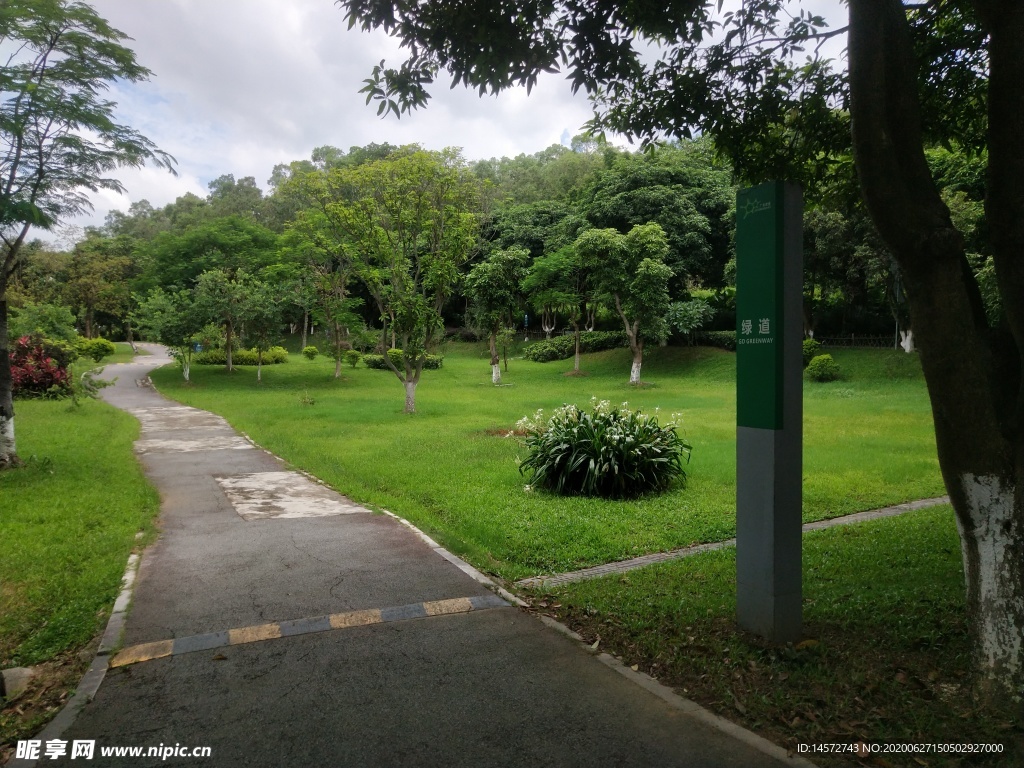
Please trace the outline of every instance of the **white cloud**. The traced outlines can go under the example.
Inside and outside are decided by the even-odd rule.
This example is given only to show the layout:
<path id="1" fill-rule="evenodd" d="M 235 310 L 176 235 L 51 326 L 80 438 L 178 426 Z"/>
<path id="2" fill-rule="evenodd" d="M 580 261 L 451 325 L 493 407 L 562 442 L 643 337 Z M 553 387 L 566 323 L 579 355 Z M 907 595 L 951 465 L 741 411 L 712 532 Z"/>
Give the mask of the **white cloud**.
<path id="1" fill-rule="evenodd" d="M 275 164 L 308 157 L 313 147 L 328 144 L 345 149 L 373 142 L 398 144 L 417 143 L 433 149 L 459 145 L 469 159 L 537 152 L 577 132 L 592 113 L 584 96 L 573 97 L 563 75 L 545 76 L 527 99 L 525 88 L 483 98 L 461 87 L 450 90 L 440 81 L 428 108 L 396 120 L 393 116 L 381 120 L 358 92 L 373 66 L 383 58 L 396 65 L 404 58 L 397 42 L 381 34 L 348 30 L 343 12 L 330 0 L 282 3 L 277 0 L 92 0 L 92 6 L 113 25 L 129 36 L 139 62 L 154 72 L 148 83 L 119 85 L 110 94 L 118 104 L 119 120 L 137 129 L 178 160 L 179 177 L 151 169 L 119 171 L 127 195 L 96 195 L 94 214 L 75 223 L 100 224 L 109 208 L 127 209 L 132 201 L 147 199 L 156 207 L 172 201 L 186 190 L 205 195 L 207 183 L 220 175 L 251 176 L 263 187 Z"/>

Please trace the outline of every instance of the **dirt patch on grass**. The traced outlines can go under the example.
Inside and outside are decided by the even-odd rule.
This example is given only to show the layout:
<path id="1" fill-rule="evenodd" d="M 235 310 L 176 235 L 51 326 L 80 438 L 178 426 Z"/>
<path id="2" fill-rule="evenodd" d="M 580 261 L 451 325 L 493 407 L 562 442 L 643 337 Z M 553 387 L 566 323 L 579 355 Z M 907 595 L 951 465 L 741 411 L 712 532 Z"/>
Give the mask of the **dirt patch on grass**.
<path id="1" fill-rule="evenodd" d="M 41 663 L 33 668 L 35 673 L 24 692 L 13 700 L 2 703 L 0 711 L 0 765 L 4 764 L 13 753 L 18 740 L 29 738 L 40 731 L 61 709 L 70 697 L 92 660 L 98 640 L 85 649 L 67 652 L 49 661 Z"/>

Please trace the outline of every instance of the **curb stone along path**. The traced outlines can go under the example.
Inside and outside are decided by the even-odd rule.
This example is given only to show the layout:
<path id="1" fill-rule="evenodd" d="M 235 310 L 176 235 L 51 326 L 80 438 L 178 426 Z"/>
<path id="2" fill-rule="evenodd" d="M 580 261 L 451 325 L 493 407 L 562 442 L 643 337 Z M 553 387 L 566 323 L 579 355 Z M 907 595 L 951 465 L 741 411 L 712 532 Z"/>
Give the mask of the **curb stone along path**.
<path id="1" fill-rule="evenodd" d="M 545 588 L 602 577 L 608 575 L 627 572 L 653 564 L 687 557 L 701 553 L 735 546 L 737 540 L 733 538 L 724 541 L 707 543 L 665 552 L 654 553 L 627 560 L 614 562 L 560 574 L 527 578 L 515 582 L 516 586 L 528 589 Z M 915 510 L 950 503 L 946 496 L 909 502 L 888 507 L 805 524 L 801 527 L 804 533 L 819 530 L 900 515 Z"/>

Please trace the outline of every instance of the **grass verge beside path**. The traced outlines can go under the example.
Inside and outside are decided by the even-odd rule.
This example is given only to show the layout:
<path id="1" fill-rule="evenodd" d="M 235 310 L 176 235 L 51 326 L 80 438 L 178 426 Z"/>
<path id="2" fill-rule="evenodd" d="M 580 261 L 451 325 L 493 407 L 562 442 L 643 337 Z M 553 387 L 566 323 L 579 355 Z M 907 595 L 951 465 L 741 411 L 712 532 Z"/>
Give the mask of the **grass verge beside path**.
<path id="1" fill-rule="evenodd" d="M 293 354 L 287 364 L 263 368 L 263 385 L 257 385 L 252 367 L 229 374 L 220 367 L 193 366 L 190 385 L 170 366 L 151 375 L 161 392 L 184 403 L 218 413 L 265 448 L 318 477 L 357 502 L 385 508 L 408 519 L 481 568 L 509 580 L 565 571 L 731 537 L 735 534 L 735 355 L 707 348 L 654 348 L 646 356 L 643 388 L 628 386 L 629 350 L 615 350 L 584 356 L 585 377 L 566 377 L 571 360 L 543 364 L 513 359 L 501 387 L 493 387 L 484 345 L 453 344 L 440 371 L 425 371 L 417 395 L 417 414 L 402 414 L 403 390 L 391 372 L 343 367 L 343 380 L 333 380 L 333 361 L 321 358 L 311 362 Z M 944 494 L 937 466 L 929 405 L 916 358 L 885 350 L 845 350 L 835 355 L 850 378 L 833 384 L 805 386 L 805 522 Z M 586 406 L 592 396 L 668 413 L 682 412 L 685 438 L 694 445 L 687 487 L 627 502 L 563 497 L 527 492 L 515 458 L 524 448 L 503 435 L 523 416 L 571 402 Z"/>
<path id="2" fill-rule="evenodd" d="M 1022 724 L 985 716 L 971 708 L 969 651 L 964 616 L 964 592 L 959 540 L 951 508 L 943 505 L 898 517 L 810 533 L 804 539 L 804 642 L 780 648 L 737 630 L 735 622 L 735 549 L 716 551 L 615 576 L 530 593 L 534 610 L 558 618 L 593 644 L 678 690 L 681 694 L 795 752 L 798 744 L 853 742 L 915 744 L 949 743 L 1004 744 L 1003 756 L 881 755 L 865 760 L 809 754 L 804 755 L 821 766 L 926 766 L 1021 765 Z"/>
<path id="3" fill-rule="evenodd" d="M 41 674 L 26 693 L 0 711 L 0 763 L 5 748 L 20 736 L 33 732 L 54 714 L 88 662 L 77 653 L 91 643 L 101 628 L 119 591 L 123 572 L 138 531 L 150 531 L 159 505 L 158 495 L 145 479 L 131 448 L 139 430 L 136 419 L 106 404 L 88 399 L 75 409 L 67 401 L 19 400 L 15 403 L 18 449 L 25 466 L 0 473 L 0 667 L 41 665 Z"/>

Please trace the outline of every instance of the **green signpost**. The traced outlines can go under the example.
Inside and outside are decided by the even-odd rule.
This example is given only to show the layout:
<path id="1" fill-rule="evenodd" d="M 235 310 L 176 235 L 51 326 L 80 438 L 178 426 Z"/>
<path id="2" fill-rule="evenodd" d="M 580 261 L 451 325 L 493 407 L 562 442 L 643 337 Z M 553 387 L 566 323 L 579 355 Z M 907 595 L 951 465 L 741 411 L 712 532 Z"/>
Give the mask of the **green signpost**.
<path id="1" fill-rule="evenodd" d="M 737 618 L 741 627 L 779 643 L 799 639 L 801 631 L 802 569 L 802 354 L 802 204 L 800 188 L 788 182 L 769 182 L 737 193 L 736 269 L 737 335 Z"/>

